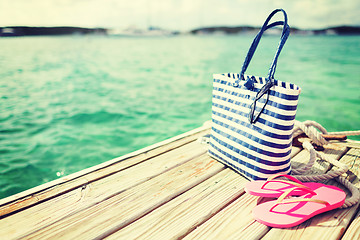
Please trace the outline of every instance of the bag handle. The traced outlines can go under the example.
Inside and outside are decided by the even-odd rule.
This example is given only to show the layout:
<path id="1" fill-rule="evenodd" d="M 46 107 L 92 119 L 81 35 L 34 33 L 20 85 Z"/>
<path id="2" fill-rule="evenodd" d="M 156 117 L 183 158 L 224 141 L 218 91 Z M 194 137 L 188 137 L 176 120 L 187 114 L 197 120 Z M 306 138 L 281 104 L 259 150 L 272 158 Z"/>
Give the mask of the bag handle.
<path id="1" fill-rule="evenodd" d="M 252 124 L 256 122 L 263 111 L 268 102 L 269 98 L 269 93 L 270 89 L 274 84 L 274 76 L 277 64 L 277 60 L 284 45 L 289 36 L 290 32 L 290 28 L 287 22 L 287 16 L 286 12 L 282 9 L 276 9 L 268 16 L 264 23 L 262 27 L 254 39 L 251 45 L 247 55 L 244 62 L 242 69 L 240 73 L 240 79 L 236 80 L 234 86 L 238 86 L 241 79 L 244 80 L 244 74 L 251 60 L 258 45 L 263 34 L 266 30 L 276 26 L 282 25 L 283 28 L 279 44 L 275 55 L 270 67 L 268 75 L 265 80 L 267 80 L 265 84 L 257 93 L 253 103 L 251 104 L 248 118 L 250 123 Z M 267 97 L 265 103 L 260 111 L 256 115 L 255 113 L 256 105 L 257 101 L 263 97 L 267 92 Z M 284 16 L 284 21 L 279 21 L 269 24 L 269 22 L 274 15 L 279 12 L 282 12 Z M 245 85 L 247 88 L 252 89 L 253 85 L 252 79 L 248 79 Z"/>
<path id="2" fill-rule="evenodd" d="M 272 63 L 269 70 L 268 77 L 265 79 L 268 81 L 273 81 L 274 76 L 276 68 L 278 58 L 283 47 L 290 33 L 290 28 L 287 22 L 287 16 L 286 12 L 282 9 L 276 9 L 271 13 L 265 21 L 262 27 L 254 39 L 251 45 L 242 67 L 242 69 L 240 73 L 240 77 L 244 80 L 244 74 L 253 56 L 262 36 L 264 32 L 268 29 L 276 26 L 283 25 L 283 28 L 280 41 L 275 55 Z M 272 17 L 278 12 L 282 12 L 284 16 L 284 21 L 279 21 L 269 24 L 268 24 Z"/>

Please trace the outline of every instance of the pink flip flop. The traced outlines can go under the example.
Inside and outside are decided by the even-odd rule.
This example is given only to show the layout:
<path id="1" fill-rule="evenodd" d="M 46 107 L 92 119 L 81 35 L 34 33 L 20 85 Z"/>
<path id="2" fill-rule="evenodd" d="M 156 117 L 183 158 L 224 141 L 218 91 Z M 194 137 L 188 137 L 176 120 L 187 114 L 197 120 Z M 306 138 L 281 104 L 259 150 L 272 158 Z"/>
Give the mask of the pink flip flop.
<path id="1" fill-rule="evenodd" d="M 296 188 L 290 189 L 282 195 L 276 200 L 270 201 L 257 205 L 253 210 L 253 215 L 256 220 L 261 223 L 271 227 L 282 228 L 292 227 L 298 225 L 316 215 L 342 206 L 345 200 L 346 196 L 345 192 L 334 186 L 324 185 L 312 190 L 306 189 L 308 193 L 300 197 L 296 197 L 286 198 L 294 191 L 298 189 Z"/>
<path id="2" fill-rule="evenodd" d="M 277 198 L 290 189 L 298 188 L 290 193 L 294 196 L 299 196 L 308 192 L 305 189 L 309 190 L 319 188 L 317 187 L 322 186 L 325 184 L 310 182 L 305 182 L 303 183 L 295 178 L 289 175 L 283 174 L 277 174 L 265 180 L 259 180 L 248 182 L 245 187 L 245 191 L 250 194 L 255 196 L 268 197 L 273 197 Z M 274 180 L 280 177 L 285 177 L 292 181 L 284 180 Z"/>

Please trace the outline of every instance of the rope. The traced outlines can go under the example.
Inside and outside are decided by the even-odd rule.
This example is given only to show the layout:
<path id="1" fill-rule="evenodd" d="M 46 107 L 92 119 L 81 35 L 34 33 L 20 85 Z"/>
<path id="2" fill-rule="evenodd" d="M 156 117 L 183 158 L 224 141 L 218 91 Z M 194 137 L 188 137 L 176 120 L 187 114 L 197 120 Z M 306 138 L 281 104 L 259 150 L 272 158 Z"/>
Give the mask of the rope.
<path id="1" fill-rule="evenodd" d="M 301 175 L 307 172 L 311 169 L 314 164 L 316 160 L 316 153 L 312 145 L 309 141 L 305 141 L 303 144 L 303 147 L 307 150 L 309 151 L 310 155 L 309 161 L 304 167 L 296 169 L 292 169 L 292 173 L 296 175 L 296 178 L 301 178 L 301 180 L 299 179 L 301 181 L 306 181 Z"/>
<path id="2" fill-rule="evenodd" d="M 358 131 L 350 131 L 334 132 L 330 132 L 326 134 L 333 135 L 340 135 L 351 136 L 360 135 L 360 130 L 356 130 Z"/>
<path id="3" fill-rule="evenodd" d="M 317 181 L 323 181 L 327 180 L 334 179 L 347 188 L 351 192 L 351 197 L 346 199 L 344 203 L 340 208 L 346 208 L 354 205 L 359 202 L 360 196 L 359 189 L 355 187 L 352 183 L 345 178 L 340 176 L 348 171 L 348 166 L 332 158 L 327 156 L 323 153 L 317 152 L 309 141 L 305 141 L 303 144 L 303 148 L 309 151 L 310 157 L 308 163 L 303 167 L 297 169 L 293 169 L 292 172 L 297 179 L 304 182 Z M 304 133 L 317 145 L 322 146 L 328 144 L 328 143 L 322 135 L 323 134 L 340 135 L 344 135 L 348 136 L 353 135 L 360 135 L 360 131 L 348 131 L 344 132 L 328 133 L 325 128 L 318 123 L 313 121 L 307 121 L 303 122 L 295 121 L 293 136 L 294 137 L 298 136 Z M 311 169 L 316 160 L 316 157 L 326 161 L 336 167 L 335 169 L 333 168 L 328 172 L 324 174 L 316 175 L 303 175 Z"/>
<path id="4" fill-rule="evenodd" d="M 308 163 L 304 166 L 296 169 L 292 169 L 292 173 L 294 177 L 301 181 L 305 182 L 320 181 L 324 181 L 334 179 L 341 184 L 347 188 L 351 192 L 351 197 L 347 198 L 341 208 L 345 208 L 350 207 L 358 203 L 360 199 L 360 194 L 359 189 L 355 187 L 352 183 L 345 178 L 340 176 L 348 171 L 348 166 L 338 161 L 333 158 L 329 157 L 322 153 L 316 151 L 310 141 L 304 141 L 302 144 L 303 148 L 307 150 L 310 155 Z M 314 121 L 309 121 L 301 122 L 295 120 L 295 123 L 293 131 L 293 138 L 294 138 L 302 134 L 306 134 L 310 138 L 312 142 L 319 146 L 329 144 L 328 141 L 321 135 L 338 135 L 349 136 L 360 135 L 360 130 L 356 131 L 328 132 L 323 126 L 318 123 Z M 331 165 L 335 166 L 328 172 L 323 174 L 315 175 L 316 174 L 309 175 L 305 175 L 313 166 L 317 158 L 319 158 L 330 163 Z M 207 135 L 202 138 L 201 142 L 205 142 L 208 143 L 209 139 Z"/>
<path id="5" fill-rule="evenodd" d="M 308 121 L 302 122 L 295 120 L 295 123 L 293 137 L 296 137 L 303 133 L 304 133 L 316 144 L 322 146 L 328 144 L 328 142 L 322 136 L 322 134 L 328 134 L 328 133 L 325 128 L 320 125 L 320 124 L 314 121 Z M 316 129 L 320 130 L 320 132 L 316 130 Z"/>

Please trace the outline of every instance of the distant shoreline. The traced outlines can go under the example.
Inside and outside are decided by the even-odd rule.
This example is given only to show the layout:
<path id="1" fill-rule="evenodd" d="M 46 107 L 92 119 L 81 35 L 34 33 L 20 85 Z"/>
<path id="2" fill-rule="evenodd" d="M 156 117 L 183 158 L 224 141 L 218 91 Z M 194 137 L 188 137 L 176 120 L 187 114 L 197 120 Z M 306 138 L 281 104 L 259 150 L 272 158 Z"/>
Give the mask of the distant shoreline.
<path id="1" fill-rule="evenodd" d="M 101 28 L 93 28 L 71 27 L 67 26 L 59 27 L 42 27 L 20 26 L 9 26 L 5 27 L 0 27 L 0 37 L 10 37 L 33 36 L 47 36 L 70 35 L 115 35 L 113 29 Z M 207 27 L 197 28 L 187 32 L 170 31 L 152 27 L 147 30 L 135 29 L 130 29 L 133 33 L 137 32 L 136 36 L 149 35 L 155 35 L 150 33 L 154 33 L 155 30 L 158 35 L 178 35 L 182 34 L 203 35 L 230 35 L 255 34 L 259 31 L 260 27 L 244 26 L 216 26 L 212 27 Z M 291 34 L 300 35 L 360 35 L 360 26 L 337 26 L 321 29 L 301 29 L 294 27 L 291 28 Z M 277 34 L 282 29 L 276 28 L 267 31 L 268 34 Z M 128 31 L 127 35 L 131 35 Z"/>
<path id="2" fill-rule="evenodd" d="M 0 37 L 9 37 L 32 36 L 43 36 L 66 35 L 87 35 L 91 34 L 106 35 L 108 30 L 104 28 L 92 28 L 70 27 L 65 26 L 63 27 L 40 27 L 18 26 L 10 26 L 8 27 L 0 27 Z"/>
<path id="3" fill-rule="evenodd" d="M 360 26 L 335 26 L 337 27 L 332 27 L 320 29 L 301 29 L 293 27 L 291 29 L 291 34 L 302 35 L 360 35 Z M 192 30 L 191 33 L 196 34 L 240 34 L 257 33 L 260 29 L 260 27 L 243 26 L 233 27 L 222 26 L 218 27 L 212 27 L 200 28 Z M 267 30 L 270 34 L 274 34 L 281 31 L 280 27 L 275 29 L 271 29 Z"/>

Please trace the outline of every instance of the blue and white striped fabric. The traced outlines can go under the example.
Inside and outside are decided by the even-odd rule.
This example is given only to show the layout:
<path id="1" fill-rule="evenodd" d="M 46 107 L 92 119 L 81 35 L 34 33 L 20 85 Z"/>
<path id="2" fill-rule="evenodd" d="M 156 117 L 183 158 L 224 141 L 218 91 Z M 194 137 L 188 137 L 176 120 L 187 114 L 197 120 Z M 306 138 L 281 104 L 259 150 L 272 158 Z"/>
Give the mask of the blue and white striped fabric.
<path id="1" fill-rule="evenodd" d="M 290 159 L 292 135 L 300 89 L 297 85 L 275 80 L 274 76 L 278 58 L 283 47 L 290 33 L 290 28 L 287 22 L 287 13 L 282 9 L 275 9 L 268 17 L 253 41 L 243 64 L 241 72 L 237 74 L 231 73 L 214 75 L 212 105 L 212 126 L 209 149 L 210 155 L 251 179 L 256 180 L 264 180 L 274 174 L 281 173 L 289 174 L 291 170 Z M 268 29 L 279 25 L 283 26 L 280 41 L 266 78 L 251 76 L 244 74 L 250 62 L 264 32 Z M 269 23 L 272 17 L 278 12 L 283 14 L 285 20 Z"/>
<path id="2" fill-rule="evenodd" d="M 229 74 L 215 74 L 213 85 L 212 120 L 212 126 L 209 149 L 210 155 L 251 179 L 257 180 L 266 179 L 273 174 L 280 173 L 289 173 L 291 169 L 290 164 L 290 159 L 292 135 L 300 88 L 296 85 L 274 80 L 274 85 L 270 88 L 268 101 L 257 121 L 253 124 L 249 122 L 249 109 L 254 100 L 257 93 L 266 83 L 264 78 L 252 77 L 255 81 L 253 91 L 244 86 L 246 80 L 240 80 L 240 74 L 227 73 Z M 261 104 L 265 104 L 266 99 L 260 99 L 255 111 L 260 111 L 262 107 Z M 237 82 L 237 87 L 232 86 Z"/>

